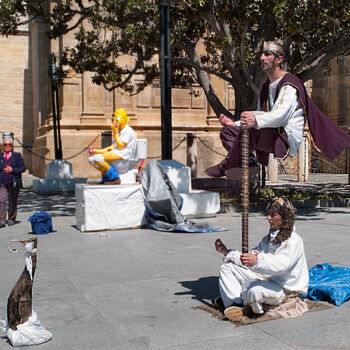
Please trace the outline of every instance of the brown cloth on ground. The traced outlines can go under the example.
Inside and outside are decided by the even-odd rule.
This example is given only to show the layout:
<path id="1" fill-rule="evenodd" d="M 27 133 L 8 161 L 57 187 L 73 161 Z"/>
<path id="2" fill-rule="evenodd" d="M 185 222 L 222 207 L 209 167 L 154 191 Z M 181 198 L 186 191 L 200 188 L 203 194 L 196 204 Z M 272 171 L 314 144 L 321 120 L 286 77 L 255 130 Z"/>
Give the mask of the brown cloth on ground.
<path id="1" fill-rule="evenodd" d="M 266 315 L 268 315 L 272 317 L 289 318 L 298 317 L 302 315 L 306 312 L 308 311 L 308 306 L 306 302 L 301 299 L 297 296 L 288 296 L 281 305 L 277 306 L 266 312 Z"/>
<path id="2" fill-rule="evenodd" d="M 241 326 L 280 318 L 287 318 L 296 317 L 300 316 L 306 312 L 310 312 L 323 310 L 328 309 L 333 307 L 332 305 L 319 302 L 308 299 L 304 299 L 299 297 L 295 295 L 291 295 L 285 298 L 284 303 L 278 306 L 274 306 L 263 304 L 264 309 L 265 313 L 261 315 L 252 314 L 251 316 L 245 316 L 241 319 L 236 321 L 230 321 L 237 326 Z M 192 307 L 192 309 L 197 309 L 205 311 L 212 314 L 212 316 L 220 320 L 226 320 L 224 313 L 224 309 L 219 307 L 215 305 L 210 306 L 208 305 L 201 305 Z"/>

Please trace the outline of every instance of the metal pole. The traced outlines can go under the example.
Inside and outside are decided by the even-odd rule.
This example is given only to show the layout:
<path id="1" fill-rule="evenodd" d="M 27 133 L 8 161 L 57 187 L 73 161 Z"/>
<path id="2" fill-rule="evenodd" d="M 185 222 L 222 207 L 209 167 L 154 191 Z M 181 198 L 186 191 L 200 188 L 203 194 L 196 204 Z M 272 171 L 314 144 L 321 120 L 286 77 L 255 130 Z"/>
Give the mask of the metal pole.
<path id="1" fill-rule="evenodd" d="M 161 128 L 162 150 L 162 159 L 172 159 L 172 113 L 171 108 L 172 104 L 171 99 L 171 59 L 170 36 L 170 4 L 166 2 L 159 3 L 160 19 L 160 65 L 161 87 Z"/>
<path id="2" fill-rule="evenodd" d="M 266 169 L 265 165 L 262 165 L 261 169 L 262 169 L 261 173 L 262 173 L 261 177 L 262 176 L 261 184 L 262 188 L 265 188 L 266 184 Z"/>
<path id="3" fill-rule="evenodd" d="M 60 128 L 60 113 L 59 108 L 60 110 L 59 99 L 59 95 L 57 83 L 56 84 L 55 88 L 56 100 L 56 110 L 57 126 L 57 130 L 58 148 L 58 159 L 62 159 L 63 154 L 62 153 L 61 133 Z"/>
<path id="4" fill-rule="evenodd" d="M 51 94 L 52 108 L 54 136 L 55 159 L 59 159 L 58 149 L 57 144 L 57 132 L 56 117 L 56 113 L 55 92 L 55 80 L 54 76 L 55 66 L 55 61 L 56 59 L 54 54 L 50 54 L 50 65 L 49 70 L 51 86 Z"/>
<path id="5" fill-rule="evenodd" d="M 242 214 L 242 253 L 248 253 L 248 221 L 249 199 L 249 168 L 248 164 L 249 154 L 249 132 L 247 129 L 243 129 L 241 140 L 242 144 L 242 161 L 241 159 L 242 167 L 242 185 L 241 192 Z"/>
<path id="6" fill-rule="evenodd" d="M 56 58 L 55 54 L 50 54 L 50 66 L 49 68 L 51 84 L 51 88 L 52 110 L 53 117 L 54 139 L 55 155 L 55 159 L 62 159 L 62 152 L 60 132 L 59 115 L 59 110 L 58 89 L 57 84 L 58 80 L 57 73 Z M 58 123 L 58 128 L 57 126 Z"/>

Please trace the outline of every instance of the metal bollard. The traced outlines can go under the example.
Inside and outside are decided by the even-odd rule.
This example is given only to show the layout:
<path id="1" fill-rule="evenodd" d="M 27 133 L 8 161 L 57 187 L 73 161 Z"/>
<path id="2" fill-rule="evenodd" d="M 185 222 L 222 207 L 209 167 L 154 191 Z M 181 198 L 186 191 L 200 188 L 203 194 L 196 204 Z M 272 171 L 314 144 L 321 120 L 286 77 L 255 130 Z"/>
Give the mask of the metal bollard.
<path id="1" fill-rule="evenodd" d="M 308 154 L 308 150 L 309 146 L 308 141 L 308 133 L 304 131 L 303 138 L 303 139 L 299 147 L 298 154 L 299 152 L 298 163 L 298 182 L 307 182 L 308 180 L 308 158 L 309 160 Z"/>
<path id="2" fill-rule="evenodd" d="M 197 135 L 194 133 L 188 133 L 186 134 L 187 138 L 187 166 L 190 167 L 191 171 L 191 178 L 196 178 L 197 176 L 198 159 L 197 150 Z"/>
<path id="3" fill-rule="evenodd" d="M 278 165 L 277 161 L 274 157 L 270 152 L 269 156 L 268 171 L 268 180 L 272 182 L 277 182 L 278 180 Z"/>

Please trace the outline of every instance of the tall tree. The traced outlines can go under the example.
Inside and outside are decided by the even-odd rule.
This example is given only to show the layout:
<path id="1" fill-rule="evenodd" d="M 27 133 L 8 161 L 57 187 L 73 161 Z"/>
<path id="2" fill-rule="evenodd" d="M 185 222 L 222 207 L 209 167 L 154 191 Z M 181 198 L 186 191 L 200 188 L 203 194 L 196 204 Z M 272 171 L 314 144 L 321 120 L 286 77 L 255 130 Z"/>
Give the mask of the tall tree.
<path id="1" fill-rule="evenodd" d="M 346 0 L 184 0 L 172 3 L 171 14 L 173 77 L 173 86 L 189 86 L 195 82 L 202 87 L 211 106 L 216 114 L 224 113 L 230 115 L 215 91 L 209 76 L 214 75 L 231 84 L 235 91 L 236 117 L 242 110 L 255 108 L 260 88 L 266 78 L 260 69 L 259 56 L 264 41 L 278 39 L 284 45 L 290 72 L 296 75 L 303 81 L 308 80 L 327 67 L 331 59 L 349 53 L 350 43 L 350 2 Z M 137 93 L 159 76 L 157 57 L 159 53 L 159 13 L 157 3 L 151 0 L 62 0 L 53 2 L 38 0 L 23 1 L 19 0 L 1 0 L 0 5 L 0 33 L 7 35 L 15 33 L 21 23 L 27 23 L 39 17 L 48 23 L 48 34 L 50 38 L 56 38 L 74 30 L 76 42 L 74 46 L 65 48 L 61 58 L 63 63 L 78 72 L 93 72 L 93 82 L 103 85 L 108 90 L 121 88 L 131 93 Z M 134 58 L 132 65 L 121 64 L 120 56 L 129 55 Z M 137 80 L 143 82 L 135 84 L 133 79 L 138 76 Z"/>

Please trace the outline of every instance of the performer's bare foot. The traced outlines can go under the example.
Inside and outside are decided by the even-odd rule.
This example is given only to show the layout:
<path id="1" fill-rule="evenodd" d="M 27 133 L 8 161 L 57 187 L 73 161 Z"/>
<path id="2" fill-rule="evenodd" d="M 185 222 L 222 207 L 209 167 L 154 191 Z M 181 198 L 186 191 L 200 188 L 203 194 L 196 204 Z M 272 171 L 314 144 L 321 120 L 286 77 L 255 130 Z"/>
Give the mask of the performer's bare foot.
<path id="1" fill-rule="evenodd" d="M 234 126 L 236 125 L 234 121 L 223 114 L 220 114 L 219 119 L 220 122 L 222 126 Z"/>

